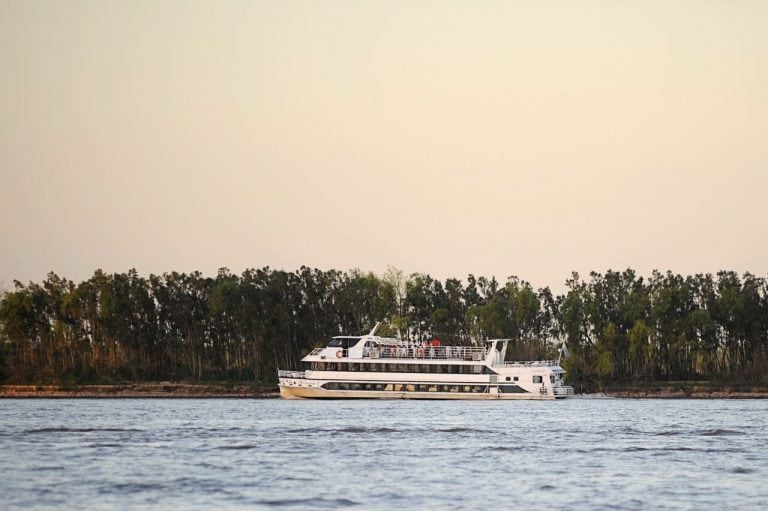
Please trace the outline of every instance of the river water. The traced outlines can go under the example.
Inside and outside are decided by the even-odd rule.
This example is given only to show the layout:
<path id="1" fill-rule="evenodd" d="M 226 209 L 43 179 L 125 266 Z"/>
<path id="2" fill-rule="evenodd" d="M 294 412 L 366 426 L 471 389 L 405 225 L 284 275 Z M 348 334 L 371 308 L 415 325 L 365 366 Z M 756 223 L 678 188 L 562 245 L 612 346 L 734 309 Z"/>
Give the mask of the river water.
<path id="1" fill-rule="evenodd" d="M 272 399 L 60 399 L 0 400 L 0 509 L 351 509 L 595 510 L 600 509 L 768 509 L 768 400 L 634 400 L 577 398 L 558 402 L 386 401 L 288 401 Z"/>

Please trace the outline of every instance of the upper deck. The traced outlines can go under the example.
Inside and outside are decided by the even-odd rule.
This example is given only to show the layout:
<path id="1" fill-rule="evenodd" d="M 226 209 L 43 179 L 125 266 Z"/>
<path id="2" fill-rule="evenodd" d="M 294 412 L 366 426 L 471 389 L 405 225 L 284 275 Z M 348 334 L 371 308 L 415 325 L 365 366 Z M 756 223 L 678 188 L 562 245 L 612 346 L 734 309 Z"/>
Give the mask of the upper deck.
<path id="1" fill-rule="evenodd" d="M 404 344 L 402 345 L 394 345 L 364 346 L 361 353 L 356 357 L 353 349 L 330 349 L 331 353 L 337 358 L 397 359 L 419 359 L 480 361 L 485 360 L 488 352 L 487 348 L 467 346 L 429 346 Z M 311 352 L 308 356 L 328 357 L 329 348 L 317 348 Z"/>
<path id="2" fill-rule="evenodd" d="M 324 348 L 316 348 L 302 360 L 309 362 L 316 362 L 332 360 L 370 362 L 378 361 L 387 362 L 411 362 L 436 363 L 440 362 L 457 363 L 473 363 L 492 367 L 527 368 L 559 367 L 559 363 L 554 360 L 520 361 L 504 361 L 509 339 L 497 339 L 485 341 L 484 346 L 443 346 L 437 341 L 430 341 L 426 343 L 412 343 L 395 339 L 369 335 L 357 337 L 343 336 L 336 337 Z"/>

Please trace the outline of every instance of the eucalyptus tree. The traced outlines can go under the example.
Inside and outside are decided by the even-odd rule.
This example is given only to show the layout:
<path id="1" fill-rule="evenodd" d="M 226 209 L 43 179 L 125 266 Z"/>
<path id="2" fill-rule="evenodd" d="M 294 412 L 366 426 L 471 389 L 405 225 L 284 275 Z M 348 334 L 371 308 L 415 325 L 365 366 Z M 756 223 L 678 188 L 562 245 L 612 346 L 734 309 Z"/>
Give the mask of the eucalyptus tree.
<path id="1" fill-rule="evenodd" d="M 337 325 L 337 332 L 349 335 L 367 333 L 376 323 L 392 317 L 406 317 L 399 315 L 404 311 L 405 303 L 399 305 L 399 292 L 396 287 L 398 283 L 394 281 L 382 279 L 370 272 L 364 273 L 356 270 L 347 274 L 341 275 L 335 285 L 332 296 L 333 309 L 338 320 Z M 396 330 L 402 328 L 403 324 L 398 324 Z"/>
<path id="2" fill-rule="evenodd" d="M 555 297 L 547 287 L 534 291 L 529 283 L 512 276 L 502 286 L 493 278 L 467 276 L 466 285 L 457 279 L 437 280 L 425 273 L 408 276 L 391 267 L 382 278 L 372 273 L 325 271 L 304 267 L 292 272 L 265 268 L 245 270 L 239 277 L 223 267 L 213 279 L 196 272 L 188 274 L 173 272 L 142 278 L 135 270 L 110 275 L 98 269 L 90 278 L 77 284 L 52 273 L 41 283 L 18 284 L 0 297 L 0 379 L 17 383 L 72 382 L 161 379 L 229 379 L 274 383 L 277 367 L 294 367 L 309 349 L 333 335 L 365 333 L 376 321 L 386 321 L 380 333 L 423 340 L 438 338 L 450 343 L 467 343 L 491 337 L 511 338 L 510 355 L 526 359 L 554 355 L 553 345 L 565 340 L 571 355 L 563 360 L 570 382 L 583 390 L 623 380 L 718 379 L 731 382 L 768 383 L 768 291 L 765 278 L 731 272 L 688 276 L 654 271 L 648 282 L 630 269 L 620 272 L 592 273 L 586 282 L 576 272 L 566 281 L 567 291 Z"/>

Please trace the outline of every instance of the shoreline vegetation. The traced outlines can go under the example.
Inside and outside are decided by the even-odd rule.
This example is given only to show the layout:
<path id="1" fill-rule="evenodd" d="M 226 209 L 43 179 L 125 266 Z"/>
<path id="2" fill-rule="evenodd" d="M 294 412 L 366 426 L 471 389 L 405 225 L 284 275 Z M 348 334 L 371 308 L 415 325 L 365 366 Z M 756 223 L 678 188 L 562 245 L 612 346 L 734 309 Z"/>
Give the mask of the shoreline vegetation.
<path id="1" fill-rule="evenodd" d="M 0 385 L 0 398 L 275 398 L 279 397 L 279 392 L 276 386 L 265 386 L 245 384 L 187 383 L 156 382 L 97 385 Z"/>
<path id="2" fill-rule="evenodd" d="M 406 275 L 392 267 L 382 276 L 371 273 L 303 268 L 295 271 L 275 270 L 267 267 L 234 274 L 224 267 L 212 278 L 198 272 L 140 276 L 136 270 L 111 275 L 98 269 L 90 279 L 77 283 L 52 273 L 41 283 L 14 282 L 14 289 L 0 293 L 0 385 L 53 385 L 58 387 L 135 382 L 184 382 L 196 386 L 165 390 L 120 389 L 121 394 L 240 395 L 251 385 L 274 389 L 279 369 L 302 369 L 301 358 L 336 335 L 362 335 L 382 320 L 378 334 L 422 343 L 438 338 L 444 345 L 475 346 L 487 339 L 510 339 L 506 360 L 562 360 L 567 382 L 580 394 L 609 391 L 625 396 L 730 394 L 768 386 L 768 279 L 748 273 L 740 275 L 732 271 L 687 276 L 656 271 L 644 278 L 631 269 L 569 276 L 564 293 L 556 294 L 548 287 L 537 289 L 514 275 L 503 281 L 469 274 L 464 280 L 449 278 L 442 281 L 420 273 Z M 674 386 L 666 382 L 710 382 L 723 387 L 716 391 L 696 383 Z M 243 391 L 215 386 L 223 382 L 245 385 Z"/>
<path id="3" fill-rule="evenodd" d="M 0 385 L 0 398 L 85 398 L 89 399 L 116 398 L 245 398 L 267 399 L 280 397 L 277 386 L 269 386 L 245 384 L 156 382 L 134 382 L 132 383 L 93 385 Z M 711 384 L 707 382 L 659 382 L 637 386 L 618 386 L 602 389 L 594 393 L 579 394 L 576 398 L 667 399 L 768 399 L 768 386 L 746 386 Z"/>

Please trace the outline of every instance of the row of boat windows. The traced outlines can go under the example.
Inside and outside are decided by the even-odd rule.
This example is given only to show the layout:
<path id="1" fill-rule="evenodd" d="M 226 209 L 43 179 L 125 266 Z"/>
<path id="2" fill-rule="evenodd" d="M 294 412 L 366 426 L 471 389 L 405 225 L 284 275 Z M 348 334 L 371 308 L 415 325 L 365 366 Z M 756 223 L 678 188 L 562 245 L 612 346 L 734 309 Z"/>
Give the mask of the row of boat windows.
<path id="1" fill-rule="evenodd" d="M 318 371 L 387 372 L 428 373 L 469 374 L 495 374 L 485 367 L 480 365 L 465 365 L 431 364 L 369 363 L 339 362 L 312 362 L 309 369 Z"/>
<path id="2" fill-rule="evenodd" d="M 322 385 L 322 388 L 329 390 L 354 390 L 377 391 L 416 392 L 447 392 L 484 393 L 488 391 L 488 385 L 425 384 L 371 383 L 341 382 L 329 382 Z"/>
<path id="3" fill-rule="evenodd" d="M 425 392 L 478 393 L 487 393 L 489 388 L 487 385 L 472 385 L 438 384 L 433 383 L 425 384 L 378 383 L 338 382 L 328 382 L 320 386 L 327 390 L 346 390 L 379 391 L 412 392 Z M 526 393 L 527 391 L 516 385 L 500 385 L 498 389 L 500 393 Z"/>

